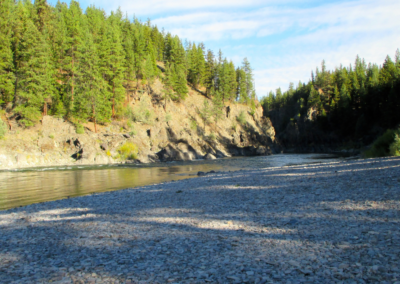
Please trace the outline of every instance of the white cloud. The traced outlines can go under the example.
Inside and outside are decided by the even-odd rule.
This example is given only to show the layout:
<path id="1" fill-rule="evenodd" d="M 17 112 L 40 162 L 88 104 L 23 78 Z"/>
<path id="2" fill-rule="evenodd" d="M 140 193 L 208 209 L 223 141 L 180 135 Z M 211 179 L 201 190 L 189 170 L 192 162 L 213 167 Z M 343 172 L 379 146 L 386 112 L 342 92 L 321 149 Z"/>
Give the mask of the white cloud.
<path id="1" fill-rule="evenodd" d="M 279 85 L 285 90 L 291 81 L 308 81 L 311 72 L 324 58 L 330 70 L 341 63 L 347 65 L 353 62 L 357 53 L 368 62 L 382 63 L 387 54 L 392 55 L 400 45 L 398 33 L 400 29 L 400 0 L 359 0 L 351 1 L 339 0 L 330 3 L 314 0 L 219 0 L 204 0 L 200 1 L 172 0 L 168 1 L 156 0 L 141 1 L 135 0 L 118 0 L 113 2 L 102 0 L 95 5 L 103 7 L 108 11 L 119 6 L 130 15 L 134 14 L 144 20 L 149 16 L 153 23 L 182 38 L 197 42 L 203 41 L 207 48 L 213 48 L 216 53 L 220 47 L 225 55 L 239 65 L 243 57 L 248 57 L 254 69 L 258 96 L 266 95 L 269 90 L 275 90 Z"/>
<path id="2" fill-rule="evenodd" d="M 217 1 L 213 0 L 191 1 L 183 0 L 173 0 L 169 1 L 161 0 L 150 0 L 146 1 L 140 0 L 123 0 L 111 2 L 103 0 L 101 1 L 97 1 L 96 5 L 102 4 L 102 7 L 107 7 L 110 9 L 114 10 L 120 6 L 123 11 L 127 11 L 130 15 L 135 14 L 141 16 L 149 16 L 158 14 L 173 13 L 178 13 L 186 11 L 203 10 L 227 9 L 231 10 L 236 8 L 245 7 L 251 7 L 265 4 L 266 0 L 221 0 Z"/>
<path id="3" fill-rule="evenodd" d="M 229 39 L 230 45 L 222 50 L 237 63 L 241 62 L 238 57 L 242 58 L 248 56 L 255 70 L 256 87 L 259 97 L 280 86 L 285 90 L 291 81 L 308 81 L 311 71 L 325 59 L 328 68 L 333 69 L 341 63 L 347 66 L 354 61 L 357 53 L 367 61 L 381 64 L 387 54 L 394 54 L 396 48 L 400 47 L 400 38 L 398 34 L 400 27 L 400 2 L 392 0 L 374 1 L 370 0 L 358 1 L 327 4 L 301 9 L 279 7 L 272 5 L 255 10 L 240 12 L 226 12 L 220 11 L 204 13 L 193 13 L 177 16 L 160 18 L 154 21 L 158 26 L 163 26 L 184 38 L 195 41 L 204 41 L 206 45 L 221 46 Z"/>

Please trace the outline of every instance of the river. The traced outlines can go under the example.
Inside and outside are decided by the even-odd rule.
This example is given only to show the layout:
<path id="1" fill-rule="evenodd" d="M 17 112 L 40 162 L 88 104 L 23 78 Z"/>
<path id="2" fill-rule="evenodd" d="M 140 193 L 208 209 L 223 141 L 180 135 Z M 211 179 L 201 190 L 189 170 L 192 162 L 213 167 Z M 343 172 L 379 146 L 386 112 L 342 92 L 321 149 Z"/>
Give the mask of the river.
<path id="1" fill-rule="evenodd" d="M 277 167 L 292 165 L 328 162 L 338 158 L 334 156 L 318 154 L 278 154 L 280 155 L 249 157 L 237 157 L 213 160 L 202 160 L 187 162 L 178 162 L 132 165 L 57 167 L 40 168 L 6 171 L 0 171 L 0 210 L 8 209 L 36 203 L 73 197 L 108 191 L 111 191 L 171 181 L 196 177 L 199 171 L 235 171 L 243 169 Z"/>

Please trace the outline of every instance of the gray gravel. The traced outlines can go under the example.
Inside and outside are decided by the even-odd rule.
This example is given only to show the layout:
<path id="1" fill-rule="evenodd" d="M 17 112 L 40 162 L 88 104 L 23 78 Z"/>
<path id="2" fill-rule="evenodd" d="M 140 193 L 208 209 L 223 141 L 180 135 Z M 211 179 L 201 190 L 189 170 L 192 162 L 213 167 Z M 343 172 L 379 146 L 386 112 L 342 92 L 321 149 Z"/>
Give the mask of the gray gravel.
<path id="1" fill-rule="evenodd" d="M 384 158 L 254 170 L 217 173 L 198 178 L 45 203 L 0 212 L 0 283 L 6 283 L 249 283 L 400 283 L 400 158 Z"/>

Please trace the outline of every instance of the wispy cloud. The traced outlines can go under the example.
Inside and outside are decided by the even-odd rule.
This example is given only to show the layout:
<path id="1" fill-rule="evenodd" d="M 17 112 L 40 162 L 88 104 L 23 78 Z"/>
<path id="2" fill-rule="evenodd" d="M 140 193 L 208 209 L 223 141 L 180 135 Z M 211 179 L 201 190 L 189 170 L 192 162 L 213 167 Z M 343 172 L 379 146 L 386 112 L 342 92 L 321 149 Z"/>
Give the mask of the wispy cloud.
<path id="1" fill-rule="evenodd" d="M 341 63 L 347 65 L 354 61 L 357 54 L 372 62 L 381 63 L 387 54 L 392 54 L 400 45 L 400 37 L 396 34 L 400 29 L 400 2 L 393 0 L 374 1 L 370 0 L 359 0 L 324 4 L 309 5 L 305 8 L 297 7 L 293 1 L 291 5 L 283 5 L 270 2 L 256 9 L 248 9 L 244 11 L 226 11 L 218 10 L 211 12 L 193 12 L 182 15 L 166 16 L 157 18 L 153 22 L 175 33 L 184 38 L 195 41 L 204 41 L 206 45 L 217 46 L 225 46 L 224 51 L 227 56 L 234 59 L 239 64 L 238 55 L 248 56 L 251 60 L 255 73 L 257 92 L 260 96 L 265 94 L 270 90 L 274 90 L 279 86 L 287 88 L 289 82 L 298 80 L 307 81 L 310 76 L 310 72 L 325 58 L 328 68 L 333 68 Z"/>
<path id="2" fill-rule="evenodd" d="M 176 0 L 165 1 L 161 0 L 116 0 L 112 1 L 98 0 L 94 2 L 82 0 L 87 5 L 91 3 L 110 11 L 119 7 L 130 16 L 135 15 L 144 20 L 150 18 L 153 24 L 185 39 L 197 42 L 203 41 L 207 47 L 217 51 L 220 47 L 226 56 L 239 65 L 244 57 L 248 57 L 254 69 L 258 96 L 264 95 L 270 90 L 274 90 L 279 86 L 286 89 L 291 81 L 308 81 L 311 72 L 324 58 L 328 68 L 333 68 L 341 63 L 345 65 L 352 63 L 358 54 L 369 62 L 382 63 L 387 54 L 394 54 L 395 50 L 400 47 L 400 38 L 398 34 L 400 27 L 400 0 L 355 0 L 351 1 L 341 0 L 320 1 L 316 0 L 206 0 L 198 1 Z"/>

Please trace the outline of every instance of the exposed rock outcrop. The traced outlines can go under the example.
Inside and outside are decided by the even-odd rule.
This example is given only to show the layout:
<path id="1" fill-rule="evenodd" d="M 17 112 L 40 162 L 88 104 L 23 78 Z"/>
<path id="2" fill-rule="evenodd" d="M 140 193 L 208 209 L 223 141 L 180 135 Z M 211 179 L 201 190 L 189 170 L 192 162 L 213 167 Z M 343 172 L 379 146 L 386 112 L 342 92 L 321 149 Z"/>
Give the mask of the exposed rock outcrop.
<path id="1" fill-rule="evenodd" d="M 163 101 L 151 99 L 159 93 L 162 85 L 156 82 L 153 87 L 151 94 L 144 93 L 132 98 L 128 106 L 137 111 L 145 105 L 150 114 L 150 118 L 144 122 L 114 121 L 107 125 L 98 126 L 98 132 L 95 134 L 93 125 L 89 123 L 84 124 L 85 134 L 76 134 L 76 127 L 70 122 L 50 116 L 43 117 L 41 123 L 29 129 L 23 129 L 14 122 L 13 131 L 8 132 L 4 140 L 0 140 L 0 169 L 70 165 L 110 164 L 125 162 L 118 159 L 118 148 L 128 141 L 137 145 L 139 150 L 137 162 L 147 163 L 159 161 L 187 161 L 199 159 L 211 159 L 242 155 L 269 155 L 282 150 L 275 141 L 275 130 L 270 120 L 262 116 L 262 109 L 259 105 L 254 114 L 250 115 L 248 106 L 235 103 L 227 103 L 225 108 L 230 110 L 216 124 L 211 122 L 205 125 L 199 114 L 199 109 L 205 97 L 192 89 L 187 99 L 179 103 L 168 102 L 166 109 Z M 236 120 L 240 113 L 244 113 L 246 121 L 240 123 Z"/>

